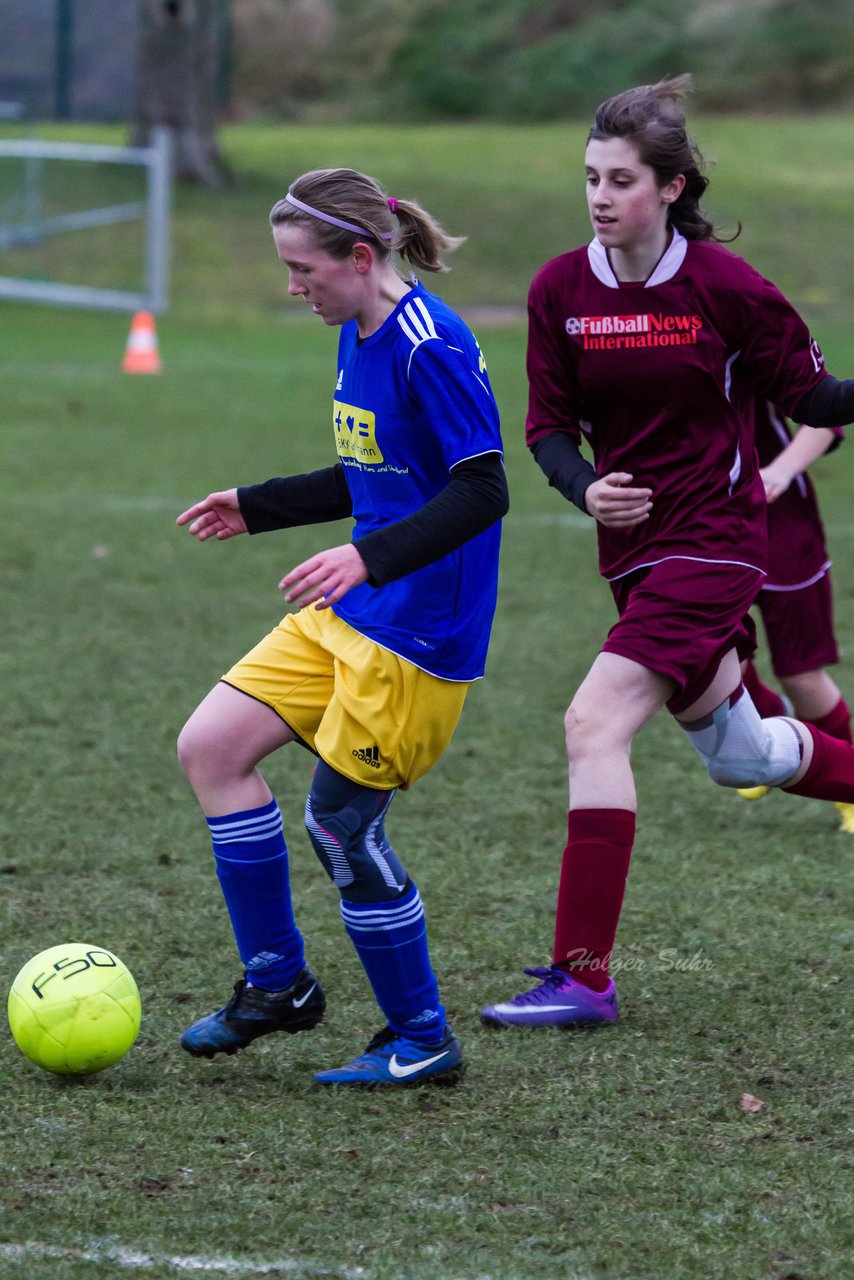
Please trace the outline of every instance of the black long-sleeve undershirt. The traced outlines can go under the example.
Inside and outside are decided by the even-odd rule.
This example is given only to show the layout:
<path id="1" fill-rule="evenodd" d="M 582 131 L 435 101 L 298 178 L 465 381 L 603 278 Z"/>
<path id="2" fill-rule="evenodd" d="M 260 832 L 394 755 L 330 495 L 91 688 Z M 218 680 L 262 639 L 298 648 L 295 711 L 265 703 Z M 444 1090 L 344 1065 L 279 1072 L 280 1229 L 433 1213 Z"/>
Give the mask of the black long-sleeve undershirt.
<path id="1" fill-rule="evenodd" d="M 532 446 L 533 455 L 552 486 L 583 512 L 587 513 L 584 495 L 590 484 L 597 479 L 596 471 L 590 462 L 583 457 L 576 442 L 564 432 L 556 431 L 543 437 Z M 828 374 L 798 403 L 791 416 L 797 422 L 815 428 L 834 428 L 844 426 L 854 421 L 854 380 L 839 380 Z"/>
<path id="2" fill-rule="evenodd" d="M 839 380 L 828 374 L 797 405 L 791 416 L 796 422 L 813 427 L 821 427 L 832 428 L 844 426 L 854 422 L 854 380 Z"/>
<path id="3" fill-rule="evenodd" d="M 370 585 L 378 587 L 418 570 L 452 552 L 502 518 L 509 506 L 506 478 L 500 453 L 492 452 L 454 466 L 448 484 L 434 498 L 412 514 L 353 542 L 368 568 Z M 238 502 L 248 530 L 251 534 L 302 525 L 327 522 L 352 515 L 352 504 L 342 464 L 310 473 L 276 479 L 238 489 Z"/>
<path id="4" fill-rule="evenodd" d="M 538 440 L 532 447 L 533 456 L 553 487 L 583 512 L 588 514 L 584 498 L 586 490 L 597 478 L 595 467 L 583 457 L 577 444 L 565 433 L 556 431 Z"/>
<path id="5" fill-rule="evenodd" d="M 343 466 L 339 464 L 308 473 L 276 478 L 258 484 L 238 488 L 237 493 L 240 509 L 250 535 L 285 528 L 332 521 L 352 515 L 351 497 L 345 479 Z"/>

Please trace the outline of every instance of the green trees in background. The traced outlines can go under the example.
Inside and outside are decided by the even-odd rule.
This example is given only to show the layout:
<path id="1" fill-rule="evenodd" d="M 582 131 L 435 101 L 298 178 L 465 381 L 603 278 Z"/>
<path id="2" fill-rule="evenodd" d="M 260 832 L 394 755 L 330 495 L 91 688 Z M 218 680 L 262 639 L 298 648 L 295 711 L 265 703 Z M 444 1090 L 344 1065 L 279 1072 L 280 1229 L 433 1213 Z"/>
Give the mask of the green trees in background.
<path id="1" fill-rule="evenodd" d="M 849 0 L 625 0 L 359 0 L 234 0 L 234 98 L 238 115 L 268 115 L 295 119 L 472 118 L 548 120 L 590 109 L 600 100 L 624 87 L 688 69 L 695 73 L 702 104 L 710 108 L 815 109 L 851 101 L 854 91 L 854 7 Z"/>

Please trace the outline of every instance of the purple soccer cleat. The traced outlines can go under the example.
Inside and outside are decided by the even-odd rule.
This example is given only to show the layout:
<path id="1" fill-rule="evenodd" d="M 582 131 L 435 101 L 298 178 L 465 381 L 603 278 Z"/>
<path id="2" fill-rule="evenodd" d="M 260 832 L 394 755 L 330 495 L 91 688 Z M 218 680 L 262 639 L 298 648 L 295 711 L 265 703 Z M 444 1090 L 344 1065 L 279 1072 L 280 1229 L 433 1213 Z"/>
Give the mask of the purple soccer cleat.
<path id="1" fill-rule="evenodd" d="M 610 978 L 606 990 L 599 994 L 580 983 L 554 964 L 550 967 L 525 968 L 524 972 L 542 980 L 539 985 L 505 1002 L 487 1006 L 480 1013 L 483 1024 L 497 1027 L 514 1026 L 578 1026 L 617 1022 L 618 1004 L 615 984 Z"/>

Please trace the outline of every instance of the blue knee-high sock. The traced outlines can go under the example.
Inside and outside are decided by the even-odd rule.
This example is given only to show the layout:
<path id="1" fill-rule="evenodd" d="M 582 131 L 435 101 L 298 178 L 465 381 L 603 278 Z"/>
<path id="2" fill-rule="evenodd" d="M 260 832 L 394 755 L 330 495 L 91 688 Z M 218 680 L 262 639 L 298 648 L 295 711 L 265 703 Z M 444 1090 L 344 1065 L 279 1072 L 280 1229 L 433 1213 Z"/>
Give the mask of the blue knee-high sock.
<path id="1" fill-rule="evenodd" d="M 282 990 L 288 987 L 305 963 L 302 937 L 295 924 L 291 898 L 287 850 L 284 838 L 280 811 L 274 799 L 260 808 L 205 819 L 210 829 L 217 874 L 228 910 L 241 959 L 251 984 L 269 990 Z"/>
<path id="2" fill-rule="evenodd" d="M 413 1040 L 434 1043 L 441 1038 L 445 1024 L 445 1010 L 440 1002 L 437 984 L 429 959 L 424 911 L 416 886 L 412 885 L 399 899 L 371 903 L 341 901 L 342 920 L 364 967 L 378 1002 L 392 1030 Z"/>

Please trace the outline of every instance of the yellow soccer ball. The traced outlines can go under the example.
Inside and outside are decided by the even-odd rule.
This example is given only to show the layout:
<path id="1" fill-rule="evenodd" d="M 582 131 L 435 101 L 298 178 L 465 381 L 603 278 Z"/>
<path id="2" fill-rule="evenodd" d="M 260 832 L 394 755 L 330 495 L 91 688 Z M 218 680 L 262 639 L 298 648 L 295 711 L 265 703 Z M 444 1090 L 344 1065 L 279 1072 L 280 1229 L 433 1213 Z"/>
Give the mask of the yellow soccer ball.
<path id="1" fill-rule="evenodd" d="M 138 1035 L 142 1006 L 134 978 L 122 961 L 108 950 L 86 943 L 68 943 L 44 950 L 25 964 L 16 977 L 9 992 L 7 1010 L 11 1032 L 20 1050 L 36 1065 L 60 1075 L 92 1074 L 113 1065 L 127 1053 Z"/>

